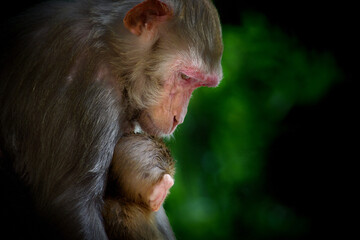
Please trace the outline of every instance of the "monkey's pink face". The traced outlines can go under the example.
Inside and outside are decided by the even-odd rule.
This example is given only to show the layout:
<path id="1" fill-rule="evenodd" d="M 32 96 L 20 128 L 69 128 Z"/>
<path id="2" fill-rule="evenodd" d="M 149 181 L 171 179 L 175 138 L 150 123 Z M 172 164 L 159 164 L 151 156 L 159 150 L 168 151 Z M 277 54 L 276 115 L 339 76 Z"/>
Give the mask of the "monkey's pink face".
<path id="1" fill-rule="evenodd" d="M 217 86 L 220 80 L 219 74 L 206 74 L 192 67 L 183 67 L 165 81 L 163 95 L 158 104 L 151 107 L 146 111 L 144 111 L 140 117 L 139 123 L 144 131 L 152 135 L 160 136 L 169 135 L 173 133 L 177 126 L 183 122 L 187 111 L 187 109 L 192 92 L 197 88 L 202 86 L 213 87 Z"/>
<path id="2" fill-rule="evenodd" d="M 215 87 L 219 83 L 221 76 L 221 68 L 220 63 L 223 46 L 222 46 L 220 24 L 216 14 L 212 14 L 213 20 L 208 23 L 204 22 L 203 24 L 209 24 L 213 29 L 217 36 L 211 36 L 213 40 L 207 41 L 198 35 L 198 43 L 194 42 L 190 42 L 185 38 L 178 39 L 177 31 L 172 28 L 175 26 L 189 27 L 187 24 L 182 25 L 183 20 L 179 21 L 177 25 L 170 19 L 182 17 L 173 15 L 175 12 L 172 6 L 162 1 L 146 0 L 137 5 L 128 12 L 123 20 L 125 28 L 138 37 L 140 49 L 144 49 L 151 50 L 155 43 L 162 44 L 169 44 L 167 56 L 163 51 L 162 53 L 167 59 L 166 63 L 161 63 L 157 70 L 157 76 L 162 76 L 163 80 L 163 88 L 162 93 L 156 104 L 143 111 L 139 117 L 138 121 L 142 129 L 149 134 L 159 136 L 168 135 L 172 134 L 178 125 L 183 122 L 186 114 L 189 101 L 193 90 L 201 86 Z M 210 51 L 206 59 L 202 58 L 204 49 Z M 208 45 L 207 48 L 202 48 L 198 51 L 202 41 Z M 206 3 L 207 11 L 217 11 Z M 213 69 L 215 61 L 219 62 L 219 69 Z M 211 74 L 201 69 L 211 69 Z M 209 63 L 208 58 L 212 58 L 211 65 L 205 65 Z M 167 40 L 159 43 L 158 39 Z M 186 29 L 189 31 L 197 31 L 194 29 Z M 166 49 L 163 45 L 162 50 Z"/>

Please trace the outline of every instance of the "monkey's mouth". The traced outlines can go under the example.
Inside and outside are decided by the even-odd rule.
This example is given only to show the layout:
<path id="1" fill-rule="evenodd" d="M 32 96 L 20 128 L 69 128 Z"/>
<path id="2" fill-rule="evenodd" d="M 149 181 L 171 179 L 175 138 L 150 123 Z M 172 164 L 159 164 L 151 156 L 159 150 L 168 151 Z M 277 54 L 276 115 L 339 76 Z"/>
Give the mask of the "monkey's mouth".
<path id="1" fill-rule="evenodd" d="M 175 115 L 173 118 L 173 125 L 169 134 L 172 134 L 175 130 L 178 125 L 179 125 L 179 121 L 177 119 Z"/>

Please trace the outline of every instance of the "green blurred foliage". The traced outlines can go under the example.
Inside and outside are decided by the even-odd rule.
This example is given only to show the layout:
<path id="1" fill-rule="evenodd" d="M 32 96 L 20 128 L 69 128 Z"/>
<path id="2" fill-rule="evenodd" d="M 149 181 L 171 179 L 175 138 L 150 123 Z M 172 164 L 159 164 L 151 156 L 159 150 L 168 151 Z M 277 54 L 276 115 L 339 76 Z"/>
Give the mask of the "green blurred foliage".
<path id="1" fill-rule="evenodd" d="M 263 190 L 264 166 L 269 145 L 279 129 L 279 123 L 294 105 L 314 103 L 323 97 L 339 75 L 335 62 L 331 55 L 307 50 L 276 27 L 270 25 L 262 15 L 254 14 L 244 14 L 242 26 L 223 26 L 224 53 L 222 62 L 224 77 L 219 87 L 212 89 L 203 88 L 196 90 L 190 104 L 186 120 L 176 132 L 174 138 L 169 140 L 168 144 L 177 162 L 177 169 L 174 186 L 165 204 L 169 218 L 178 239 L 231 239 L 235 236 L 240 239 L 269 239 L 279 237 L 292 237 L 307 231 L 308 225 L 307 219 L 302 218 L 289 208 L 278 203 Z"/>

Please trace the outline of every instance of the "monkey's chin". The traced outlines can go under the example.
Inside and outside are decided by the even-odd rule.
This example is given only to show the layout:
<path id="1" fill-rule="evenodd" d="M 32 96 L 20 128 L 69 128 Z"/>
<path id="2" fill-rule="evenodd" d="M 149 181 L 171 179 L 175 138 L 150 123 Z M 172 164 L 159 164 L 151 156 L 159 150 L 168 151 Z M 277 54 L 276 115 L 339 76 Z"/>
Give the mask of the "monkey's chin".
<path id="1" fill-rule="evenodd" d="M 172 124 L 174 125 L 165 128 L 163 127 L 158 127 L 158 126 L 148 113 L 142 113 L 139 120 L 139 125 L 143 132 L 148 133 L 146 134 L 152 135 L 158 137 L 167 137 L 172 135 L 172 134 L 175 130 L 177 126 L 177 124 Z"/>

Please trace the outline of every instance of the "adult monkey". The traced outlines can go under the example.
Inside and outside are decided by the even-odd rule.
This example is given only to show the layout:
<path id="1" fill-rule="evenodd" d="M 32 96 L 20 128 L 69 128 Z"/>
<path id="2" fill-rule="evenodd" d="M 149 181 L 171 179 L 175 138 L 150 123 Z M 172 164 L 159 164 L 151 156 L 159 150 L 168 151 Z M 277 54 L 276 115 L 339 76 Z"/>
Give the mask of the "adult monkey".
<path id="1" fill-rule="evenodd" d="M 209 0 L 147 0 L 143 2 L 138 0 L 89 0 L 83 1 L 44 4 L 17 18 L 9 36 L 9 44 L 0 63 L 2 67 L 0 78 L 0 144 L 3 154 L 12 161 L 15 171 L 28 186 L 39 210 L 56 224 L 67 238 L 84 239 L 107 239 L 101 216 L 102 202 L 107 172 L 117 140 L 125 133 L 132 132 L 137 124 L 148 134 L 162 136 L 171 134 L 184 119 L 192 91 L 199 86 L 217 86 L 221 78 L 220 62 L 223 49 L 219 19 L 215 8 Z M 159 218 L 166 225 L 163 213 Z"/>

